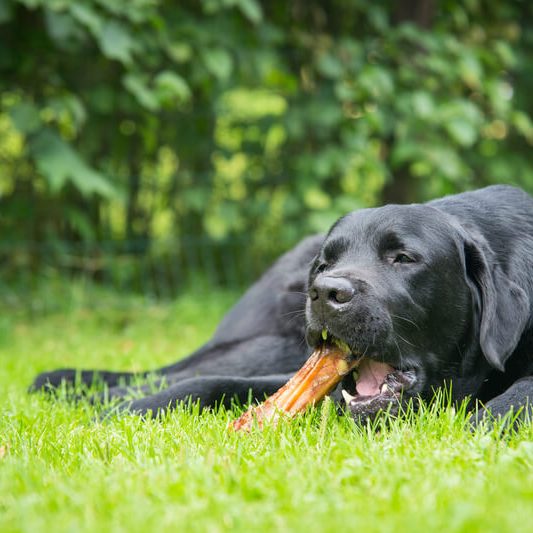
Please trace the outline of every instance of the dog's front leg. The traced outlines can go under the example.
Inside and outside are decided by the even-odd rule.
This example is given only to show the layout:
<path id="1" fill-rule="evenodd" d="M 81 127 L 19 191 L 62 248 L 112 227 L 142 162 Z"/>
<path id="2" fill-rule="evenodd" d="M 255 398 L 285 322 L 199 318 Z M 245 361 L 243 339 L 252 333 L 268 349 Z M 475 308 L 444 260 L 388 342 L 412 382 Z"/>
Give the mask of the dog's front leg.
<path id="1" fill-rule="evenodd" d="M 482 406 L 479 406 L 471 417 L 470 421 L 473 426 L 477 426 L 484 421 L 491 425 L 496 421 L 509 417 L 509 421 L 516 425 L 521 422 L 533 420 L 533 376 L 529 376 L 518 380 L 503 393 L 492 399 Z"/>

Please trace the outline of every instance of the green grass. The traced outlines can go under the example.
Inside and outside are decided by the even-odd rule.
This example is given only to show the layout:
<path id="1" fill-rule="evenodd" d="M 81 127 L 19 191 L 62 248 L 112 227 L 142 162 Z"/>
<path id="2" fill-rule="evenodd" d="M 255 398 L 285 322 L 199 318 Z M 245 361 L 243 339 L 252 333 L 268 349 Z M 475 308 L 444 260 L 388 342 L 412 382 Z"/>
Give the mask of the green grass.
<path id="1" fill-rule="evenodd" d="M 62 366 L 144 369 L 164 364 L 184 355 L 207 339 L 236 295 L 221 292 L 186 295 L 171 304 L 151 304 L 101 291 L 72 287 L 40 297 L 56 297 L 60 303 L 52 313 L 5 312 L 0 320 L 0 388 L 3 398 L 0 419 L 0 530 L 5 533 L 15 531 L 91 532 L 212 531 L 427 531 L 502 532 L 533 531 L 533 430 L 527 426 L 516 433 L 499 436 L 497 432 L 470 432 L 464 429 L 464 414 L 448 409 L 425 411 L 377 430 L 356 428 L 348 418 L 337 417 L 328 403 L 295 421 L 248 435 L 229 433 L 225 426 L 237 413 L 222 411 L 200 414 L 181 409 L 160 420 L 144 420 L 130 416 L 95 423 L 95 411 L 87 405 L 73 405 L 26 394 L 26 387 L 37 372 Z"/>

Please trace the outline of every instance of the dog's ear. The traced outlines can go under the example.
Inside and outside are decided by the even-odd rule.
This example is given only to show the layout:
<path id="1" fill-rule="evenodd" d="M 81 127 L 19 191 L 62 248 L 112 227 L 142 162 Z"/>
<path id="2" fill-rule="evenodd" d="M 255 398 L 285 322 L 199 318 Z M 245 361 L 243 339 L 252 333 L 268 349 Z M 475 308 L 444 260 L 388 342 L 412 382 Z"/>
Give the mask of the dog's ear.
<path id="1" fill-rule="evenodd" d="M 474 236 L 470 235 L 463 239 L 464 263 L 466 278 L 476 297 L 476 303 L 480 317 L 479 329 L 480 335 L 480 345 L 485 357 L 491 365 L 503 372 L 505 363 L 516 347 L 529 319 L 530 311 L 530 301 L 525 291 L 510 279 L 502 269 L 494 252 L 484 238 L 479 235 Z"/>

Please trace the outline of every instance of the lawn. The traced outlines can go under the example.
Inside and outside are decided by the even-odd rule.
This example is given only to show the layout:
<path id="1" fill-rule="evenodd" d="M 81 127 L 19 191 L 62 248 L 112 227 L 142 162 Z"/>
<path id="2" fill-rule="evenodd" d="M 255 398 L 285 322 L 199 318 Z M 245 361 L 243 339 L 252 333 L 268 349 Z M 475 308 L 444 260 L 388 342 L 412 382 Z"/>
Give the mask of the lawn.
<path id="1" fill-rule="evenodd" d="M 164 364 L 183 356 L 206 340 L 237 294 L 223 291 L 191 291 L 171 303 L 150 303 L 145 300 L 80 285 L 42 290 L 31 304 L 31 312 L 11 298 L 0 316 L 0 389 L 4 395 L 0 415 L 0 530 L 4 532 L 58 532 L 247 531 L 427 531 L 502 532 L 533 531 L 533 430 L 529 426 L 513 434 L 477 431 L 474 435 L 465 429 L 464 416 L 451 408 L 431 409 L 379 429 L 357 428 L 349 419 L 337 416 L 328 402 L 293 422 L 248 435 L 229 433 L 225 425 L 237 412 L 220 411 L 200 414 L 183 408 L 159 420 L 143 420 L 133 415 L 98 423 L 93 408 L 26 394 L 26 388 L 38 371 L 64 366 L 122 369 L 144 369 Z M 39 305 L 52 297 L 57 305 Z"/>

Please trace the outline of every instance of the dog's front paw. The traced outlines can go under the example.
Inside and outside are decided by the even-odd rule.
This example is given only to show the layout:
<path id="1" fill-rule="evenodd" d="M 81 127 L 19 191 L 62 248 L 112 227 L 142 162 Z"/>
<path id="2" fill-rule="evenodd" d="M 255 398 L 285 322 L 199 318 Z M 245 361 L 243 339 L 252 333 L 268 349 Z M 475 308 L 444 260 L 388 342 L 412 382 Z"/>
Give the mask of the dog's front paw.
<path id="1" fill-rule="evenodd" d="M 74 369 L 59 369 L 54 371 L 44 372 L 38 375 L 28 389 L 31 392 L 52 392 L 64 383 L 74 385 L 76 379 L 77 371 Z"/>

